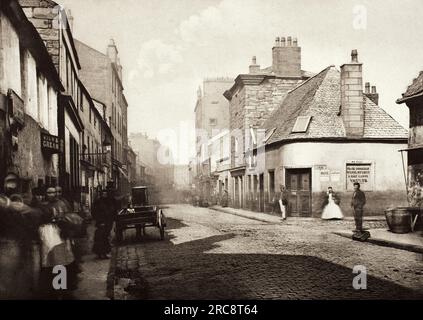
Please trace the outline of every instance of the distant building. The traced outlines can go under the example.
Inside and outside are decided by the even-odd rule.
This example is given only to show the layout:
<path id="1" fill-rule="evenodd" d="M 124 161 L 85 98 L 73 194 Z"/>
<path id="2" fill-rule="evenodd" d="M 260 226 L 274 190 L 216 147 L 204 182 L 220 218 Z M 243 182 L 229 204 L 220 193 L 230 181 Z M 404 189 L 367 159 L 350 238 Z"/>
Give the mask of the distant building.
<path id="1" fill-rule="evenodd" d="M 187 165 L 175 165 L 174 168 L 174 185 L 177 191 L 178 190 L 188 190 L 190 189 L 189 176 L 189 166 Z"/>
<path id="2" fill-rule="evenodd" d="M 210 78 L 203 81 L 203 88 L 198 88 L 197 100 L 195 110 L 196 148 L 196 175 L 194 183 L 196 184 L 197 191 L 204 194 L 210 194 L 216 179 L 211 176 L 210 168 L 211 168 L 208 146 L 211 138 L 229 129 L 230 123 L 229 103 L 224 96 L 224 92 L 230 88 L 234 81 L 229 78 Z"/>
<path id="3" fill-rule="evenodd" d="M 127 112 L 128 104 L 123 92 L 122 67 L 119 59 L 117 47 L 112 39 L 107 48 L 107 54 L 100 52 L 77 40 L 75 40 L 76 49 L 79 55 L 82 68 L 80 72 L 81 79 L 93 98 L 106 106 L 106 119 L 112 133 L 112 179 L 117 190 L 121 193 L 125 193 L 129 192 L 128 177 L 125 148 L 128 148 L 127 127 Z"/>
<path id="4" fill-rule="evenodd" d="M 141 163 L 148 176 L 148 179 L 155 191 L 162 199 L 172 190 L 174 182 L 174 163 L 172 155 L 168 147 L 164 146 L 156 139 L 149 138 L 146 134 L 140 133 L 132 133 L 129 137 L 130 143 L 138 158 L 138 163 Z"/>

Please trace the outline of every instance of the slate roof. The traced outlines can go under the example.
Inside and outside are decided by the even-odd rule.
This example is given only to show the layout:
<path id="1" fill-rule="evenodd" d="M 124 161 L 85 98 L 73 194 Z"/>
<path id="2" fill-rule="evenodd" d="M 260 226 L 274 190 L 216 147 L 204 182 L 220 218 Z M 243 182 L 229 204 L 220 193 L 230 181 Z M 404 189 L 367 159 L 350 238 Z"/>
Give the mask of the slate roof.
<path id="1" fill-rule="evenodd" d="M 265 123 L 264 127 L 268 132 L 276 127 L 274 133 L 267 139 L 266 144 L 299 139 L 347 138 L 344 125 L 340 111 L 341 100 L 340 83 L 340 73 L 334 66 L 330 66 L 290 91 L 282 103 L 279 109 L 275 111 Z M 364 102 L 365 120 L 364 139 L 408 139 L 408 132 L 404 128 L 381 108 L 373 103 L 369 98 L 363 96 Z M 291 133 L 298 116 L 311 116 L 312 118 L 307 131 L 302 133 Z"/>
<path id="2" fill-rule="evenodd" d="M 413 80 L 412 84 L 407 88 L 406 92 L 402 94 L 402 98 L 397 100 L 397 103 L 402 103 L 416 95 L 423 95 L 423 71 L 421 71 L 418 77 L 414 79 Z"/>

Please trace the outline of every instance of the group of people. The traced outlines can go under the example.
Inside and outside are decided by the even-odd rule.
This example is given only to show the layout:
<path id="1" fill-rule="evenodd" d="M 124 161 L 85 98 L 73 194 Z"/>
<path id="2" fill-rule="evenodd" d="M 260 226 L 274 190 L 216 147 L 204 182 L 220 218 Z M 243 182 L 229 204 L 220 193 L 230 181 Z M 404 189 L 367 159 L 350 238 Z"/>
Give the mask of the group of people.
<path id="1" fill-rule="evenodd" d="M 322 219 L 327 220 L 336 220 L 343 219 L 344 216 L 340 207 L 340 199 L 334 191 L 332 187 L 328 187 L 327 194 L 323 206 Z M 354 212 L 354 216 L 356 227 L 355 231 L 360 233 L 363 229 L 362 226 L 363 214 L 363 210 L 366 203 L 366 197 L 364 192 L 360 188 L 360 183 L 354 182 L 353 184 L 354 190 L 351 201 L 351 207 Z"/>
<path id="2" fill-rule="evenodd" d="M 78 260 L 77 239 L 83 226 L 83 220 L 74 211 L 70 203 L 62 197 L 62 188 L 55 186 L 40 187 L 33 189 L 31 202 L 27 203 L 19 192 L 19 179 L 16 174 L 10 173 L 5 178 L 3 192 L 0 196 L 0 237 L 15 240 L 28 244 L 34 240 L 39 240 L 41 249 L 40 266 L 39 296 L 50 299 L 61 298 L 69 295 L 76 287 L 76 276 L 79 271 Z M 53 269 L 56 265 L 66 267 L 66 287 L 61 290 L 56 290 L 53 286 Z"/>
<path id="3" fill-rule="evenodd" d="M 323 205 L 323 209 L 321 218 L 324 220 L 339 220 L 345 218 L 340 207 L 340 199 L 334 191 L 332 187 L 328 187 Z M 364 192 L 360 188 L 360 183 L 354 182 L 353 184 L 354 190 L 351 201 L 351 208 L 353 209 L 356 228 L 355 231 L 360 233 L 363 229 L 362 224 L 363 216 L 363 209 L 366 203 L 366 197 Z M 273 208 L 272 213 L 280 213 L 283 220 L 285 220 L 289 203 L 289 194 L 285 186 L 281 185 L 280 188 L 280 193 L 273 200 Z"/>
<path id="4" fill-rule="evenodd" d="M 11 173 L 4 178 L 3 192 L 0 196 L 0 238 L 18 243 L 23 247 L 29 248 L 34 240 L 39 243 L 40 251 L 40 269 L 38 287 L 33 289 L 38 297 L 45 299 L 70 299 L 73 291 L 77 288 L 77 274 L 81 272 L 82 245 L 86 236 L 86 223 L 79 213 L 79 209 L 69 203 L 62 195 L 62 188 L 58 186 L 43 186 L 32 189 L 32 199 L 25 198 L 19 191 L 19 177 L 15 174 Z M 91 214 L 96 223 L 96 229 L 94 237 L 93 252 L 101 259 L 109 258 L 111 249 L 109 238 L 120 203 L 115 199 L 113 189 L 109 188 L 102 191 L 100 197 L 93 203 Z M 58 275 L 54 270 L 56 266 L 64 267 L 66 271 L 66 285 L 58 290 L 54 285 L 54 278 Z"/>

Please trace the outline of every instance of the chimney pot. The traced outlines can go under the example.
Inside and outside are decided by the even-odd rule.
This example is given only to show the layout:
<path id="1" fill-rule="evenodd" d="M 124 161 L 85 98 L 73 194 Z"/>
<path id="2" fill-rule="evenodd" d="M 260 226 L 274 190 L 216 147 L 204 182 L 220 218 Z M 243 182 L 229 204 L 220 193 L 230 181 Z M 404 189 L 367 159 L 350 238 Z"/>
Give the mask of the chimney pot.
<path id="1" fill-rule="evenodd" d="M 371 83 L 367 82 L 365 84 L 365 93 L 370 93 L 370 84 Z"/>
<path id="2" fill-rule="evenodd" d="M 355 63 L 358 63 L 358 53 L 356 49 L 354 49 L 353 51 L 352 49 L 351 56 L 352 61 L 351 59 L 351 61 Z"/>
<path id="3" fill-rule="evenodd" d="M 372 92 L 371 90 L 372 94 L 376 94 L 377 93 L 376 86 L 372 86 L 371 88 Z"/>
<path id="4" fill-rule="evenodd" d="M 280 38 L 278 37 L 276 37 L 275 43 L 275 47 L 279 47 L 280 45 Z"/>
<path id="5" fill-rule="evenodd" d="M 296 47 L 298 46 L 298 42 L 297 38 L 293 38 L 293 46 Z"/>
<path id="6" fill-rule="evenodd" d="M 285 37 L 281 37 L 281 46 L 284 47 L 286 46 L 286 41 Z"/>
<path id="7" fill-rule="evenodd" d="M 252 64 L 255 65 L 256 65 L 256 60 L 257 62 L 256 57 L 257 56 L 253 56 L 252 59 Z"/>
<path id="8" fill-rule="evenodd" d="M 292 38 L 289 36 L 288 35 L 287 42 L 287 46 L 290 46 L 288 47 L 292 46 Z"/>

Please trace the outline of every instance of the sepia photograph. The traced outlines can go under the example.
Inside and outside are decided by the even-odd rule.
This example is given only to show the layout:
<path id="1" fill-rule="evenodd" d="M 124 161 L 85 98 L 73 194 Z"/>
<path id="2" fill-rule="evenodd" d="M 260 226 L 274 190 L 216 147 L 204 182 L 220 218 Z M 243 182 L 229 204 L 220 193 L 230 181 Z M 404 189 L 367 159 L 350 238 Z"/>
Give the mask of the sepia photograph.
<path id="1" fill-rule="evenodd" d="M 419 0 L 78 0 L 0 0 L 0 301 L 17 301 L 108 301 L 106 305 L 124 301 L 151 309 L 150 319 L 273 318 L 264 314 L 291 301 L 386 301 L 423 300 L 423 24 L 423 2 Z"/>

